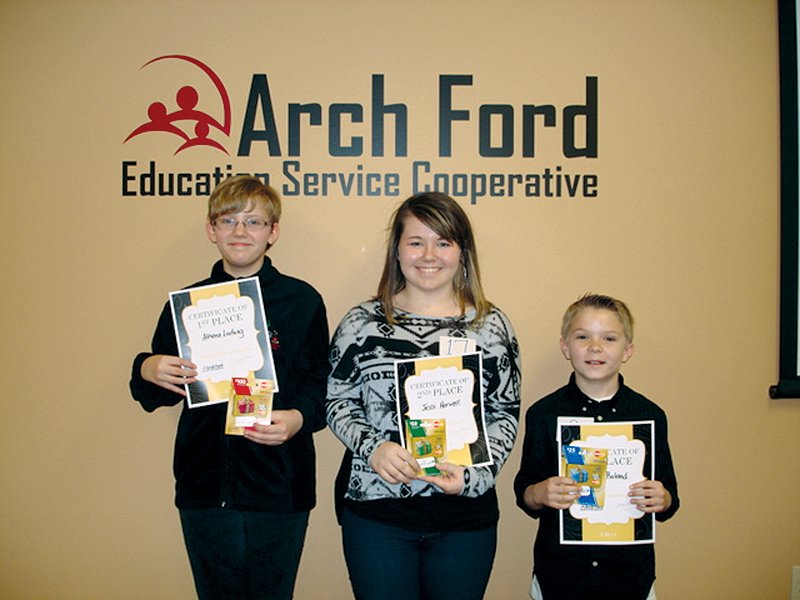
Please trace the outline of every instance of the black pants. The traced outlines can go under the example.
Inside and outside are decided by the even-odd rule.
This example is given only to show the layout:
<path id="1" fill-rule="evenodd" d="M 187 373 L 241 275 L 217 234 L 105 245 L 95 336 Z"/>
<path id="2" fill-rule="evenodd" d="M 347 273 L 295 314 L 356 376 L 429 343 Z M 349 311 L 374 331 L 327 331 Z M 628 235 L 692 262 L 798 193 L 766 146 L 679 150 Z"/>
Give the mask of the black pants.
<path id="1" fill-rule="evenodd" d="M 195 510 L 180 510 L 183 533 L 199 600 L 291 600 L 308 522 L 309 512 L 281 514 L 232 510 L 224 508 Z"/>

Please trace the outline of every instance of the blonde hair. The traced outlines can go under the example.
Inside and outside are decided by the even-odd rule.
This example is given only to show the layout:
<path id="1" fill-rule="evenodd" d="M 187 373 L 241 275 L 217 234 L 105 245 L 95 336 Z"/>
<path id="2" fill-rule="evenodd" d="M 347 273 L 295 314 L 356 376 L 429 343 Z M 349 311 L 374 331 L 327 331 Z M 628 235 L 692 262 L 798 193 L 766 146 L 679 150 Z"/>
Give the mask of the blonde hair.
<path id="1" fill-rule="evenodd" d="M 398 261 L 398 249 L 406 218 L 413 216 L 444 239 L 457 244 L 460 250 L 460 264 L 453 280 L 453 285 L 462 315 L 466 312 L 466 305 L 473 305 L 476 311 L 475 326 L 479 325 L 490 311 L 492 305 L 485 297 L 482 287 L 475 240 L 470 222 L 464 210 L 455 200 L 440 192 L 428 192 L 407 198 L 395 211 L 390 222 L 384 267 L 375 298 L 381 302 L 388 323 L 395 323 L 393 297 L 405 288 L 406 282 Z"/>
<path id="2" fill-rule="evenodd" d="M 257 177 L 246 175 L 236 175 L 228 178 L 218 185 L 211 194 L 208 205 L 208 221 L 213 224 L 216 219 L 222 215 L 241 212 L 251 207 L 262 206 L 265 210 L 269 220 L 273 223 L 279 222 L 281 214 L 281 202 L 280 197 L 276 191 Z"/>
<path id="3" fill-rule="evenodd" d="M 624 302 L 612 297 L 600 294 L 593 294 L 587 293 L 571 304 L 566 310 L 562 319 L 561 332 L 561 338 L 566 339 L 568 335 L 570 326 L 576 314 L 583 308 L 592 308 L 609 310 L 617 315 L 622 325 L 624 334 L 629 344 L 633 341 L 633 334 L 634 320 L 630 311 Z"/>

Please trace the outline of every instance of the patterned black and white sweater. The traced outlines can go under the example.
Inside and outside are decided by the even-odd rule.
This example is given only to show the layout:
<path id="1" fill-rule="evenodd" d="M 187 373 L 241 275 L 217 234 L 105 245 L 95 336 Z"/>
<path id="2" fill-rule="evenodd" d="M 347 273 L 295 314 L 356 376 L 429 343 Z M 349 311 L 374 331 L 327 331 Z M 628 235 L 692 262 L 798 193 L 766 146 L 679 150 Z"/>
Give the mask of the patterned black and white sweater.
<path id="1" fill-rule="evenodd" d="M 494 465 L 466 468 L 463 497 L 479 497 L 494 488 L 496 477 L 511 451 L 518 430 L 521 373 L 519 349 L 513 327 L 504 313 L 494 306 L 478 328 L 474 328 L 474 309 L 462 317 L 439 318 L 414 315 L 396 309 L 394 326 L 388 323 L 379 301 L 373 300 L 354 307 L 342 318 L 332 341 L 330 358 L 332 369 L 328 382 L 326 413 L 328 426 L 353 454 L 345 497 L 354 501 L 406 498 L 412 496 L 424 497 L 442 493 L 436 486 L 415 479 L 410 485 L 386 483 L 369 465 L 369 458 L 378 446 L 386 440 L 399 441 L 395 394 L 394 362 L 398 360 L 439 355 L 439 336 L 473 338 L 483 356 L 483 376 L 485 417 Z"/>

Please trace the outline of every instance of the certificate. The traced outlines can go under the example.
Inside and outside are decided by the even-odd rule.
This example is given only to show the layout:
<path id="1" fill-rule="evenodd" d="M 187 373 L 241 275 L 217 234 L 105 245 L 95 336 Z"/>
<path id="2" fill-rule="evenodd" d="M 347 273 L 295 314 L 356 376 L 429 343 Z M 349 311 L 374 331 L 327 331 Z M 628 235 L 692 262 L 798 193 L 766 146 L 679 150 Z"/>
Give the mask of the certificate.
<path id="1" fill-rule="evenodd" d="M 224 283 L 186 289 L 170 293 L 170 303 L 180 357 L 191 361 L 197 365 L 197 381 L 185 386 L 189 409 L 229 401 L 232 377 L 248 377 L 273 381 L 275 391 L 279 391 L 269 339 L 268 323 L 265 313 L 258 278 L 252 277 Z"/>
<path id="2" fill-rule="evenodd" d="M 630 503 L 629 486 L 645 479 L 654 479 L 654 421 L 616 422 L 589 422 L 579 418 L 571 421 L 560 417 L 557 431 L 558 445 L 561 449 L 559 463 L 559 476 L 570 478 L 581 487 L 579 499 L 566 510 L 560 510 L 560 543 L 565 544 L 646 544 L 655 542 L 654 514 L 642 512 Z"/>
<path id="3" fill-rule="evenodd" d="M 444 448 L 438 460 L 464 466 L 480 466 L 493 464 L 485 421 L 482 378 L 482 353 L 476 352 L 453 356 L 443 356 L 395 361 L 396 404 L 401 443 L 404 447 L 409 448 L 409 441 L 406 437 L 406 431 L 409 421 L 427 423 L 434 427 L 435 423 L 444 423 Z"/>

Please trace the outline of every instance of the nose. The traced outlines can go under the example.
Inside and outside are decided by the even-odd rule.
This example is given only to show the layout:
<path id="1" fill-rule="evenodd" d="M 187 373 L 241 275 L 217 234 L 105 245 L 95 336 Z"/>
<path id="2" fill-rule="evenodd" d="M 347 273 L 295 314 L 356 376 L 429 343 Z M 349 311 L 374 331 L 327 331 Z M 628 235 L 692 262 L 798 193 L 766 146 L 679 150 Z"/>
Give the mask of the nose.
<path id="1" fill-rule="evenodd" d="M 234 225 L 233 228 L 232 232 L 235 233 L 239 233 L 241 230 L 241 233 L 245 233 L 247 232 L 247 228 L 245 224 L 245 221 L 241 220 L 237 220 Z M 241 229 L 240 231 L 240 227 L 241 225 Z"/>

